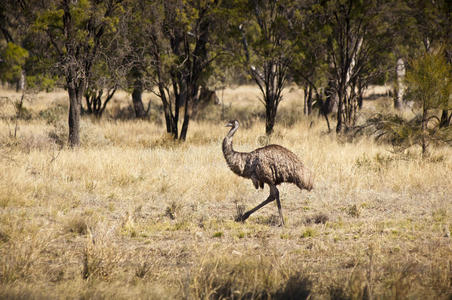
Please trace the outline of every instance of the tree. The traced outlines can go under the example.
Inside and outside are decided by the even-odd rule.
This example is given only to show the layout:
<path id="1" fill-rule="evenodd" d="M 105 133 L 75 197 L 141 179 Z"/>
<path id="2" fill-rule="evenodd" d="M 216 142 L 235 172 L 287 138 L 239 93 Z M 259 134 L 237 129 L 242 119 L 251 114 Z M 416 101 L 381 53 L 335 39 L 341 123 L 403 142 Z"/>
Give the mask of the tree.
<path id="1" fill-rule="evenodd" d="M 404 85 L 406 70 L 406 66 L 407 60 L 411 57 L 416 46 L 415 40 L 413 37 L 414 26 L 415 22 L 412 9 L 407 1 L 391 1 L 392 9 L 385 12 L 391 21 L 390 27 L 392 28 L 392 32 L 391 36 L 394 46 L 392 49 L 392 64 L 393 66 L 388 73 L 387 76 L 393 83 L 393 92 L 394 108 L 399 110 L 407 106 L 406 99 L 404 96 L 406 88 Z"/>
<path id="2" fill-rule="evenodd" d="M 0 3 L 0 32 L 3 37 L 4 45 L 0 39 L 0 79 L 11 84 L 15 83 L 18 91 L 25 92 L 26 84 L 26 74 L 30 66 L 28 63 L 31 59 L 30 51 L 27 46 L 27 40 L 30 36 L 30 27 L 32 11 L 32 4 L 25 0 L 19 1 L 5 0 Z"/>
<path id="3" fill-rule="evenodd" d="M 24 68 L 26 61 L 29 56 L 29 52 L 25 49 L 18 45 L 12 42 L 8 42 L 4 48 L 0 50 L 0 55 L 1 59 L 0 64 L 0 80 L 8 82 L 13 83 L 19 83 L 18 86 L 22 86 L 21 90 L 23 90 L 24 78 Z"/>
<path id="4" fill-rule="evenodd" d="M 0 3 L 0 32 L 4 39 L 0 41 L 0 80 L 12 84 L 16 84 L 16 91 L 21 93 L 20 100 L 16 101 L 17 118 L 22 118 L 25 111 L 23 107 L 26 92 L 31 89 L 45 89 L 49 90 L 54 84 L 57 78 L 48 77 L 48 73 L 44 70 L 40 68 L 34 46 L 36 41 L 31 28 L 35 17 L 34 12 L 36 6 L 36 2 L 25 0 L 17 1 L 9 0 L 5 0 Z"/>
<path id="5" fill-rule="evenodd" d="M 451 66 L 446 60 L 442 51 L 437 51 L 426 53 L 412 62 L 410 71 L 407 73 L 406 80 L 408 88 L 408 96 L 421 108 L 421 125 L 420 140 L 423 155 L 427 154 L 428 150 L 428 141 L 434 137 L 440 122 L 439 118 L 431 113 L 432 110 L 437 109 L 447 110 L 452 109 L 452 70 Z M 438 122 L 437 126 L 429 126 L 429 122 L 435 120 Z"/>
<path id="6" fill-rule="evenodd" d="M 49 47 L 40 53 L 44 60 L 56 63 L 57 67 L 57 73 L 65 77 L 65 84 L 69 97 L 69 143 L 72 148 L 80 145 L 80 122 L 81 102 L 94 66 L 101 55 L 110 44 L 103 42 L 109 34 L 115 31 L 118 20 L 117 14 L 121 11 L 121 0 L 96 1 L 84 0 L 75 1 L 67 0 L 60 1 L 49 1 L 41 6 L 35 24 L 35 29 L 45 37 Z"/>
<path id="7" fill-rule="evenodd" d="M 294 58 L 290 67 L 290 74 L 295 82 L 304 89 L 304 115 L 311 115 L 314 106 L 319 108 L 319 113 L 323 115 L 327 122 L 329 132 L 330 130 L 328 115 L 332 110 L 332 97 L 328 97 L 325 101 L 323 97 L 328 84 L 328 65 L 326 47 L 326 37 L 329 33 L 329 27 L 318 22 L 319 7 L 317 6 L 315 1 L 299 1 L 297 4 L 297 10 L 294 16 L 295 29 L 291 31 L 291 39 L 295 41 Z"/>
<path id="8" fill-rule="evenodd" d="M 99 118 L 102 116 L 108 104 L 118 89 L 126 87 L 126 78 L 127 74 L 131 68 L 131 63 L 127 55 L 127 41 L 124 30 L 117 30 L 108 35 L 108 39 L 103 39 L 102 43 L 108 44 L 101 47 L 104 51 L 99 59 L 95 61 L 87 81 L 84 97 L 85 97 L 86 108 L 82 107 L 83 113 L 91 114 Z M 118 21 L 122 22 L 123 20 Z"/>
<path id="9" fill-rule="evenodd" d="M 211 49 L 219 43 L 213 42 L 213 27 L 218 23 L 217 16 L 219 4 L 218 0 L 168 1 L 158 1 L 148 2 L 147 8 L 150 22 L 143 26 L 143 34 L 146 38 L 148 43 L 149 63 L 146 73 L 152 83 L 156 88 L 155 92 L 162 101 L 167 131 L 176 139 L 184 141 L 186 138 L 190 119 L 193 110 L 196 106 L 199 98 L 200 88 L 208 79 L 212 62 L 220 55 Z M 184 108 L 182 126 L 179 133 L 180 110 Z"/>
<path id="10" fill-rule="evenodd" d="M 338 107 L 336 133 L 346 131 L 355 125 L 358 110 L 362 102 L 362 96 L 368 84 L 383 74 L 387 68 L 388 51 L 392 46 L 390 27 L 383 12 L 391 8 L 386 1 L 367 1 L 361 2 L 349 0 L 332 0 L 325 1 L 319 10 L 320 24 L 329 28 L 326 45 L 329 65 L 329 78 L 333 84 L 334 90 L 338 97 Z"/>
<path id="11" fill-rule="evenodd" d="M 393 51 L 395 56 L 394 62 L 397 66 L 394 69 L 395 73 L 394 96 L 394 105 L 396 109 L 404 108 L 407 104 L 403 96 L 406 88 L 403 86 L 404 82 L 404 70 L 408 61 L 419 55 L 419 52 L 428 52 L 452 43 L 452 36 L 449 31 L 452 26 L 451 10 L 452 12 L 452 2 L 442 0 L 434 1 L 409 0 L 405 1 L 393 1 L 394 9 L 391 11 L 392 19 L 391 25 L 394 29 L 393 37 L 395 46 Z M 449 61 L 452 62 L 452 53 L 449 46 L 443 53 Z M 443 124 L 445 124 L 447 111 L 443 111 Z"/>
<path id="12" fill-rule="evenodd" d="M 292 22 L 295 24 L 291 37 L 295 42 L 294 58 L 290 67 L 291 74 L 297 84 L 303 87 L 304 91 L 304 115 L 310 115 L 312 111 L 313 97 L 313 93 L 318 101 L 320 100 L 320 89 L 325 85 L 326 63 L 326 59 L 325 42 L 323 29 L 315 21 L 315 8 L 312 3 L 302 2 L 298 6 Z"/>
<path id="13" fill-rule="evenodd" d="M 243 23 L 238 27 L 242 33 L 242 41 L 245 54 L 245 65 L 250 75 L 258 86 L 262 94 L 262 103 L 264 104 L 266 113 L 266 124 L 265 128 L 267 136 L 273 132 L 278 107 L 282 99 L 282 92 L 287 81 L 289 67 L 293 59 L 293 43 L 289 37 L 290 31 L 292 30 L 290 20 L 291 16 L 294 12 L 293 2 L 289 1 L 251 0 L 246 2 L 242 10 Z"/>
<path id="14" fill-rule="evenodd" d="M 450 28 L 452 27 L 452 2 L 443 0 L 435 1 L 426 1 L 414 0 L 410 2 L 415 20 L 415 30 L 412 30 L 416 36 L 417 40 L 421 41 L 424 49 L 427 52 L 445 47 L 443 53 L 448 63 L 452 64 L 452 50 L 450 46 L 452 43 L 452 36 Z M 440 122 L 440 126 L 445 127 L 449 126 L 452 116 L 452 112 L 449 117 L 449 109 L 443 109 Z"/>
<path id="15" fill-rule="evenodd" d="M 152 1 L 144 0 L 133 0 L 127 2 L 126 18 L 128 42 L 127 52 L 127 56 L 131 66 L 127 75 L 127 84 L 132 93 L 132 102 L 135 115 L 136 118 L 145 118 L 150 108 L 150 102 L 147 110 L 145 110 L 142 99 L 142 95 L 145 90 L 152 90 L 154 84 L 152 79 L 151 65 L 151 43 L 149 43 L 150 36 L 155 29 L 154 24 L 157 18 L 153 15 L 158 15 L 158 12 L 152 12 L 157 4 Z"/>

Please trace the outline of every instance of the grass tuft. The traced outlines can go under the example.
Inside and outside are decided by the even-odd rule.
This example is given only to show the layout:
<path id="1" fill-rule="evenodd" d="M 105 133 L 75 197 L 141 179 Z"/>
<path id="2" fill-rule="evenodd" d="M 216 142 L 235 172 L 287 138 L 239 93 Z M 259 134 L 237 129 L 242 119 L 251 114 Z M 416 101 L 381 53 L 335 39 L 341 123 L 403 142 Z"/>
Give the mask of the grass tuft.
<path id="1" fill-rule="evenodd" d="M 305 224 L 325 224 L 329 219 L 328 215 L 324 213 L 320 213 L 310 216 L 306 217 L 304 221 Z"/>
<path id="2" fill-rule="evenodd" d="M 66 226 L 65 224 L 64 230 L 67 232 L 74 233 L 80 235 L 86 235 L 88 230 L 88 227 L 86 222 L 83 218 L 79 217 L 75 217 L 73 218 L 68 220 Z"/>

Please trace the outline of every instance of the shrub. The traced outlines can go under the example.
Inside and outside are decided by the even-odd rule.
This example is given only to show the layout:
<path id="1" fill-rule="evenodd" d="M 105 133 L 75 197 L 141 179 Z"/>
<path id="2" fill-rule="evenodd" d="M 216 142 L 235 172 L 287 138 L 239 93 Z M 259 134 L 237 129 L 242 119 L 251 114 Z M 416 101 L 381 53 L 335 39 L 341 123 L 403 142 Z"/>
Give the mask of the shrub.
<path id="1" fill-rule="evenodd" d="M 363 126 L 359 127 L 355 134 L 360 133 L 363 129 L 368 130 L 375 136 L 377 140 L 385 140 L 393 144 L 396 150 L 404 150 L 413 145 L 421 145 L 424 157 L 428 152 L 428 145 L 432 143 L 445 143 L 452 144 L 452 127 L 440 126 L 440 119 L 434 114 L 435 110 L 441 109 L 447 110 L 452 108 L 452 100 L 451 96 L 452 90 L 452 69 L 445 59 L 441 50 L 436 52 L 427 53 L 412 61 L 411 68 L 406 77 L 407 89 L 407 98 L 412 100 L 419 111 L 415 117 L 408 120 L 398 115 L 394 115 L 378 114 L 368 120 Z"/>

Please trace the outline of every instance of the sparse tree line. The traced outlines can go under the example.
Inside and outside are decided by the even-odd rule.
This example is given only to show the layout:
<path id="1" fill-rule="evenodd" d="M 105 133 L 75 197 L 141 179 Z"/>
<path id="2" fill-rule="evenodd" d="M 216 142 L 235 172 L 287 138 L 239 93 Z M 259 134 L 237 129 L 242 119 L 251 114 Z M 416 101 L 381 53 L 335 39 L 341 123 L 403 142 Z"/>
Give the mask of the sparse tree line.
<path id="1" fill-rule="evenodd" d="M 49 89 L 54 86 L 65 87 L 69 97 L 69 143 L 72 147 L 80 144 L 80 117 L 83 112 L 100 117 L 117 90 L 122 89 L 131 91 L 131 101 L 137 118 L 145 118 L 150 110 L 143 102 L 142 93 L 150 90 L 161 99 L 167 132 L 176 139 L 185 140 L 190 122 L 210 81 L 221 80 L 223 85 L 233 82 L 229 72 L 246 74 L 248 80 L 257 84 L 262 94 L 261 100 L 265 108 L 266 134 L 272 134 L 284 89 L 290 81 L 304 88 L 304 113 L 309 116 L 316 108 L 326 120 L 329 131 L 332 124 L 329 118 L 334 117 L 337 133 L 344 133 L 356 128 L 358 113 L 363 104 L 363 94 L 370 84 L 391 84 L 393 88 L 394 105 L 398 110 L 411 106 L 411 100 L 421 105 L 419 137 L 424 149 L 428 143 L 426 137 L 439 132 L 450 143 L 450 132 L 442 130 L 450 127 L 452 117 L 451 82 L 452 46 L 451 1 L 409 0 L 402 1 L 386 0 L 353 1 L 349 0 L 171 0 L 51 0 L 47 1 L 17 0 L 3 0 L 0 5 L 0 77 L 3 82 L 17 83 L 19 89 L 24 80 L 29 88 Z M 391 123 L 389 119 L 381 117 L 369 122 L 380 130 Z"/>

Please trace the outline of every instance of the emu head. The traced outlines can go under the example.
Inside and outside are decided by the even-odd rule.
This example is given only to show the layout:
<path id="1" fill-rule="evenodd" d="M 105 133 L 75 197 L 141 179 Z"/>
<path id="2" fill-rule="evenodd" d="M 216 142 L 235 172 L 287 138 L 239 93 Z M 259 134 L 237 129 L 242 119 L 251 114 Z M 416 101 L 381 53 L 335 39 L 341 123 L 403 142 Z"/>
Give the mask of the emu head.
<path id="1" fill-rule="evenodd" d="M 238 128 L 239 126 L 239 122 L 236 120 L 231 120 L 224 126 L 227 127 Z"/>

